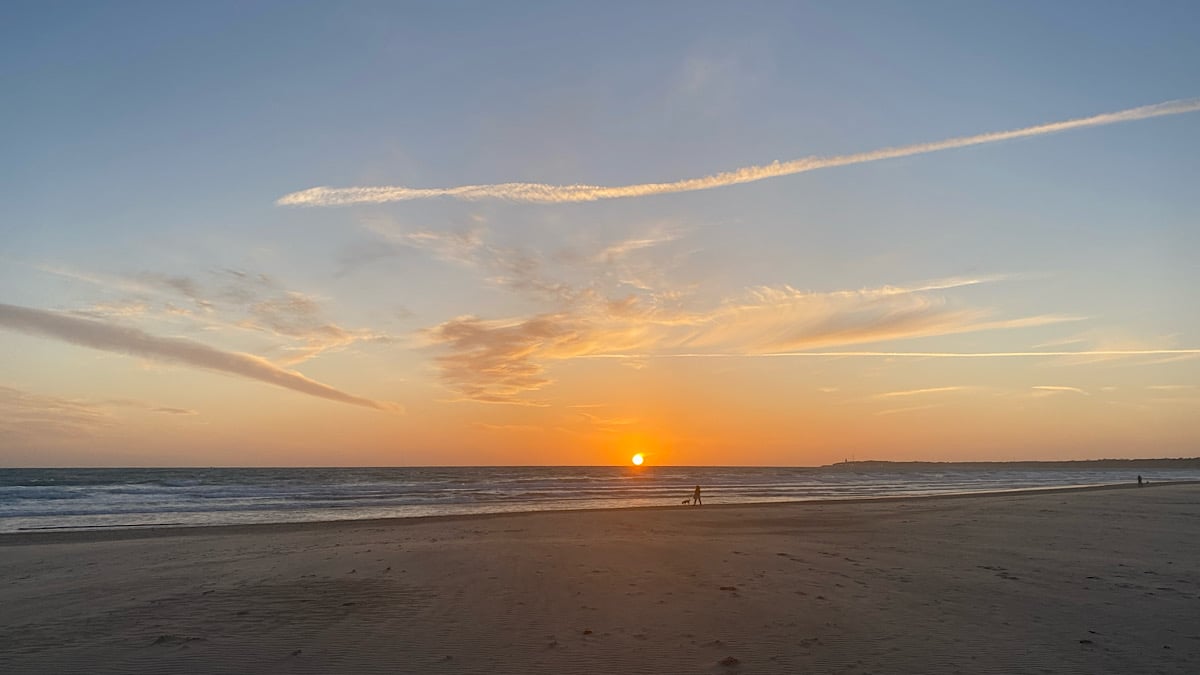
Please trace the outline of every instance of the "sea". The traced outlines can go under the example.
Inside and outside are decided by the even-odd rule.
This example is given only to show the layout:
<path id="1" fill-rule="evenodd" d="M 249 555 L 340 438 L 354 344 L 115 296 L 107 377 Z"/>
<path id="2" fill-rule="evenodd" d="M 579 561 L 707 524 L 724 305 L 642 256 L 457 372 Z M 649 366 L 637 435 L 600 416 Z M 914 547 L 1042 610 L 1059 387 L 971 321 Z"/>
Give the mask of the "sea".
<path id="1" fill-rule="evenodd" d="M 1032 467 L 1028 465 L 920 465 L 912 467 L 849 463 L 817 468 L 708 467 L 458 467 L 340 468 L 0 469 L 0 532 L 304 522 L 511 512 L 681 505 L 699 484 L 705 505 L 897 497 L 1135 483 L 1139 474 L 1151 482 L 1200 480 L 1200 468 L 1136 468 Z"/>

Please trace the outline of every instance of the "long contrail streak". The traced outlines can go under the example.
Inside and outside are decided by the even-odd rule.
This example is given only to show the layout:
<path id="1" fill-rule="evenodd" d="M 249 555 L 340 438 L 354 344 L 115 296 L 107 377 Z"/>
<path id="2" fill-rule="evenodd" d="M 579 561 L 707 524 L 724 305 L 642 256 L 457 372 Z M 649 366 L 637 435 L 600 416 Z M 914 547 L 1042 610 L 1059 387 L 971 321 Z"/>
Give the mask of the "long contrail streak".
<path id="1" fill-rule="evenodd" d="M 570 203 L 695 191 L 746 183 L 822 169 L 911 156 L 1079 129 L 1200 111 L 1200 97 L 1171 101 L 1076 119 L 1042 124 L 1014 130 L 993 132 L 938 141 L 829 157 L 812 156 L 788 161 L 741 168 L 708 176 L 661 183 L 650 183 L 616 186 L 572 185 L 553 185 L 533 183 L 510 183 L 462 186 L 445 188 L 416 188 L 400 186 L 356 187 L 339 188 L 316 187 L 282 196 L 276 203 L 287 206 L 334 206 L 379 203 L 445 197 L 469 201 L 492 199 L 529 203 Z"/>
<path id="2" fill-rule="evenodd" d="M 673 353 L 651 354 L 588 354 L 576 356 L 571 358 L 608 359 L 694 358 L 764 358 L 809 357 L 922 358 L 1026 358 L 1049 357 L 1140 356 L 1163 355 L 1200 355 L 1200 348 L 1183 349 L 1105 350 L 1067 351 L 987 352 L 911 352 L 855 351 L 789 352 L 748 353 Z"/>

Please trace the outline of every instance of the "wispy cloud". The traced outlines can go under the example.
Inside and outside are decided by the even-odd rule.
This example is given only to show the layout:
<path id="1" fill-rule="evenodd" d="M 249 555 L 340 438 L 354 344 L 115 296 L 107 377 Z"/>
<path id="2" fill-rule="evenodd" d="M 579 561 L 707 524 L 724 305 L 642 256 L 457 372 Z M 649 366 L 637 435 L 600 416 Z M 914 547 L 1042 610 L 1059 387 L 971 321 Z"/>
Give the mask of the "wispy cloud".
<path id="1" fill-rule="evenodd" d="M 0 385 L 0 437 L 13 436 L 23 439 L 34 439 L 52 437 L 71 437 L 88 436 L 112 426 L 115 422 L 100 405 L 84 401 L 40 394 Z"/>
<path id="2" fill-rule="evenodd" d="M 554 185 L 531 183 L 512 183 L 473 185 L 445 188 L 416 188 L 399 186 L 331 188 L 316 187 L 282 196 L 275 203 L 286 206 L 333 206 L 368 203 L 379 203 L 445 197 L 467 200 L 497 199 L 530 203 L 570 203 L 695 191 L 746 183 L 829 168 L 911 156 L 1086 128 L 1200 111 L 1200 99 L 1184 99 L 1069 120 L 1036 125 L 1013 130 L 986 133 L 937 141 L 830 157 L 812 156 L 789 161 L 741 168 L 708 176 L 661 183 L 646 183 L 620 186 Z"/>
<path id="3" fill-rule="evenodd" d="M 124 408 L 130 408 L 143 410 L 155 413 L 177 415 L 185 415 L 189 416 L 199 414 L 195 410 L 159 405 L 135 399 L 125 399 L 107 399 L 99 402 L 97 405 Z"/>
<path id="4" fill-rule="evenodd" d="M 1078 387 L 1057 385 L 1039 385 L 1031 387 L 1035 391 L 1035 395 L 1050 395 L 1066 393 L 1071 393 L 1086 396 L 1091 395 L 1086 391 Z"/>
<path id="5" fill-rule="evenodd" d="M 614 301 L 595 294 L 579 294 L 575 303 L 563 310 L 522 319 L 488 320 L 473 316 L 458 317 L 423 332 L 429 343 L 443 352 L 437 359 L 444 382 L 467 399 L 496 403 L 527 403 L 520 395 L 542 388 L 551 381 L 545 370 L 547 362 L 575 358 L 666 358 L 747 355 L 775 356 L 788 349 L 806 349 L 971 332 L 1039 326 L 1072 320 L 1077 317 L 1045 316 L 993 319 L 988 310 L 954 307 L 939 291 L 982 283 L 986 278 L 943 279 L 905 287 L 889 286 L 851 291 L 808 292 L 790 288 L 757 288 L 708 310 L 685 311 L 636 296 Z"/>
<path id="6" fill-rule="evenodd" d="M 177 363 L 230 374 L 264 382 L 314 396 L 350 404 L 394 412 L 402 410 L 397 404 L 355 396 L 308 378 L 297 372 L 283 369 L 262 358 L 243 353 L 222 351 L 189 339 L 154 336 L 135 328 L 43 310 L 0 304 L 0 326 L 16 331 L 58 339 L 69 343 L 105 351 L 128 354 L 159 361 Z"/>
<path id="7" fill-rule="evenodd" d="M 966 358 L 970 359 L 1011 358 L 1087 357 L 1094 356 L 1129 357 L 1164 355 L 1200 355 L 1200 348 L 1186 349 L 1110 350 L 1046 351 L 978 352 L 894 351 L 872 351 L 850 350 L 748 353 L 726 352 L 686 352 L 653 354 L 649 353 L 605 353 L 581 355 L 577 358 L 641 359 L 646 358 L 873 358 Z"/>
<path id="8" fill-rule="evenodd" d="M 319 303 L 311 296 L 298 292 L 290 291 L 261 300 L 248 307 L 249 318 L 239 322 L 241 326 L 301 341 L 302 345 L 285 347 L 290 355 L 281 362 L 291 365 L 302 362 L 329 350 L 346 346 L 360 341 L 385 342 L 391 340 L 387 336 L 360 330 L 354 331 L 343 328 L 322 318 Z"/>
<path id="9" fill-rule="evenodd" d="M 99 302 L 86 309 L 73 311 L 74 314 L 96 318 L 108 318 L 112 317 L 129 318 L 143 316 L 150 310 L 146 302 L 139 300 L 126 300 L 111 302 Z"/>
<path id="10" fill-rule="evenodd" d="M 315 296 L 286 288 L 267 275 L 232 269 L 216 269 L 205 279 L 154 272 L 142 272 L 124 277 L 93 273 L 52 265 L 33 265 L 39 271 L 97 286 L 107 291 L 131 295 L 120 300 L 99 302 L 82 309 L 72 310 L 71 314 L 98 319 L 125 319 L 138 317 L 182 321 L 202 330 L 238 330 L 265 333 L 281 341 L 279 348 L 287 355 L 277 360 L 286 365 L 295 365 L 324 353 L 357 343 L 388 342 L 391 337 L 371 330 L 345 328 L 325 318 L 321 305 Z"/>
<path id="11" fill-rule="evenodd" d="M 81 281 L 92 285 L 135 293 L 146 293 L 152 290 L 148 285 L 132 279 L 88 272 L 61 265 L 45 263 L 26 263 L 30 267 L 43 273 L 75 281 Z"/>
<path id="12" fill-rule="evenodd" d="M 593 256 L 593 261 L 611 264 L 626 256 L 631 252 L 656 246 L 677 240 L 682 234 L 677 230 L 663 230 L 659 229 L 642 236 L 628 238 L 614 243 L 606 247 Z"/>
<path id="13" fill-rule="evenodd" d="M 952 306 L 945 297 L 930 292 L 980 283 L 973 279 L 937 282 L 911 288 L 885 287 L 871 289 L 817 293 L 786 287 L 756 288 L 744 300 L 728 304 L 708 314 L 690 317 L 697 329 L 678 346 L 691 348 L 708 346 L 737 345 L 740 353 L 770 353 L 939 335 L 1039 326 L 1081 319 L 1073 316 L 1045 315 L 1007 319 L 992 319 L 988 310 Z"/>
<path id="14" fill-rule="evenodd" d="M 599 294 L 604 286 L 630 285 L 645 293 L 653 292 L 649 279 L 660 281 L 664 263 L 641 258 L 637 253 L 678 240 L 682 235 L 683 229 L 659 223 L 619 240 L 566 247 L 548 256 L 536 250 L 500 245 L 490 240 L 488 231 L 478 220 L 468 228 L 446 231 L 423 229 L 412 230 L 380 218 L 364 220 L 362 226 L 376 237 L 383 250 L 394 252 L 401 248 L 422 251 L 434 258 L 475 270 L 488 285 L 522 294 L 539 301 L 549 301 L 558 306 L 570 305 Z M 586 279 L 583 283 L 568 283 L 561 278 Z"/>
<path id="15" fill-rule="evenodd" d="M 1042 343 L 1031 348 L 1035 351 L 1041 351 L 1048 347 L 1056 351 L 1072 351 L 1074 355 L 1058 364 L 1070 367 L 1093 364 L 1134 365 L 1140 367 L 1161 363 L 1194 359 L 1200 356 L 1200 351 L 1180 346 L 1177 335 L 1135 335 L 1127 334 L 1122 330 L 1109 327 L 1093 327 L 1056 344 Z M 1131 359 L 1130 356 L 1153 357 Z M 1073 344 L 1086 345 L 1078 347 L 1068 347 Z"/>
<path id="16" fill-rule="evenodd" d="M 942 393 L 961 391 L 969 389 L 969 387 L 961 386 L 947 386 L 941 387 L 917 389 L 887 392 L 875 395 L 878 398 L 883 398 L 906 397 Z"/>
<path id="17" fill-rule="evenodd" d="M 484 247 L 484 228 L 478 225 L 459 231 L 446 231 L 426 230 L 406 231 L 398 229 L 390 223 L 374 219 L 363 220 L 363 227 L 383 240 L 391 244 L 430 252 L 435 258 L 470 265 L 476 264 L 479 251 Z"/>
<path id="18" fill-rule="evenodd" d="M 98 401 L 42 394 L 0 384 L 0 438 L 8 436 L 31 442 L 55 439 L 91 437 L 117 427 L 120 420 L 110 412 L 114 409 L 134 409 L 154 413 L 184 416 L 198 415 L 196 411 L 182 408 L 162 406 L 134 399 L 107 399 Z"/>
<path id="19" fill-rule="evenodd" d="M 213 309 L 213 302 L 203 297 L 203 292 L 198 282 L 190 277 L 149 272 L 145 272 L 139 275 L 139 281 L 152 288 L 160 288 L 184 296 L 203 311 L 209 311 Z"/>

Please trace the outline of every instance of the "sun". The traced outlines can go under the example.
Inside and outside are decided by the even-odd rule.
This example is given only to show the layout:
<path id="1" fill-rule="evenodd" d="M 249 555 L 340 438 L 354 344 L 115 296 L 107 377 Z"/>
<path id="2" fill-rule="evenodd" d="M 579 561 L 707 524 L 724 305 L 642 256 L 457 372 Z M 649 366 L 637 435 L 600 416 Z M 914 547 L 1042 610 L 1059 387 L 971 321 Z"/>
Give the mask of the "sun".
<path id="1" fill-rule="evenodd" d="M 642 453 L 638 453 L 633 455 L 631 459 L 632 463 L 636 466 L 641 466 L 644 461 L 644 457 Z"/>

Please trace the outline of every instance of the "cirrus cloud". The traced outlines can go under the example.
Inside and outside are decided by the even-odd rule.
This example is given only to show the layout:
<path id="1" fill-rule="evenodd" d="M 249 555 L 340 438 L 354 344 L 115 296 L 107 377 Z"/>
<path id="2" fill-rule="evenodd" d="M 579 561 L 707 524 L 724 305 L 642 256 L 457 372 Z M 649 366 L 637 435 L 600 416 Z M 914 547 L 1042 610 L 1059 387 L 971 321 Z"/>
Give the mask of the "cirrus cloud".
<path id="1" fill-rule="evenodd" d="M 635 295 L 619 300 L 580 294 L 578 303 L 568 309 L 520 319 L 487 320 L 474 316 L 457 317 L 423 332 L 428 344 L 443 352 L 436 358 L 443 382 L 465 399 L 493 403 L 531 403 L 521 395 L 541 389 L 551 381 L 545 370 L 549 362 L 582 357 L 668 357 L 712 353 L 723 355 L 771 355 L 790 350 L 811 350 L 847 345 L 991 330 L 1025 328 L 1080 319 L 1072 316 L 1042 315 L 1003 319 L 993 318 L 990 310 L 958 306 L 936 292 L 996 280 L 1003 277 L 941 279 L 908 287 L 889 286 L 848 291 L 810 292 L 787 287 L 759 287 L 709 310 L 683 311 Z"/>

